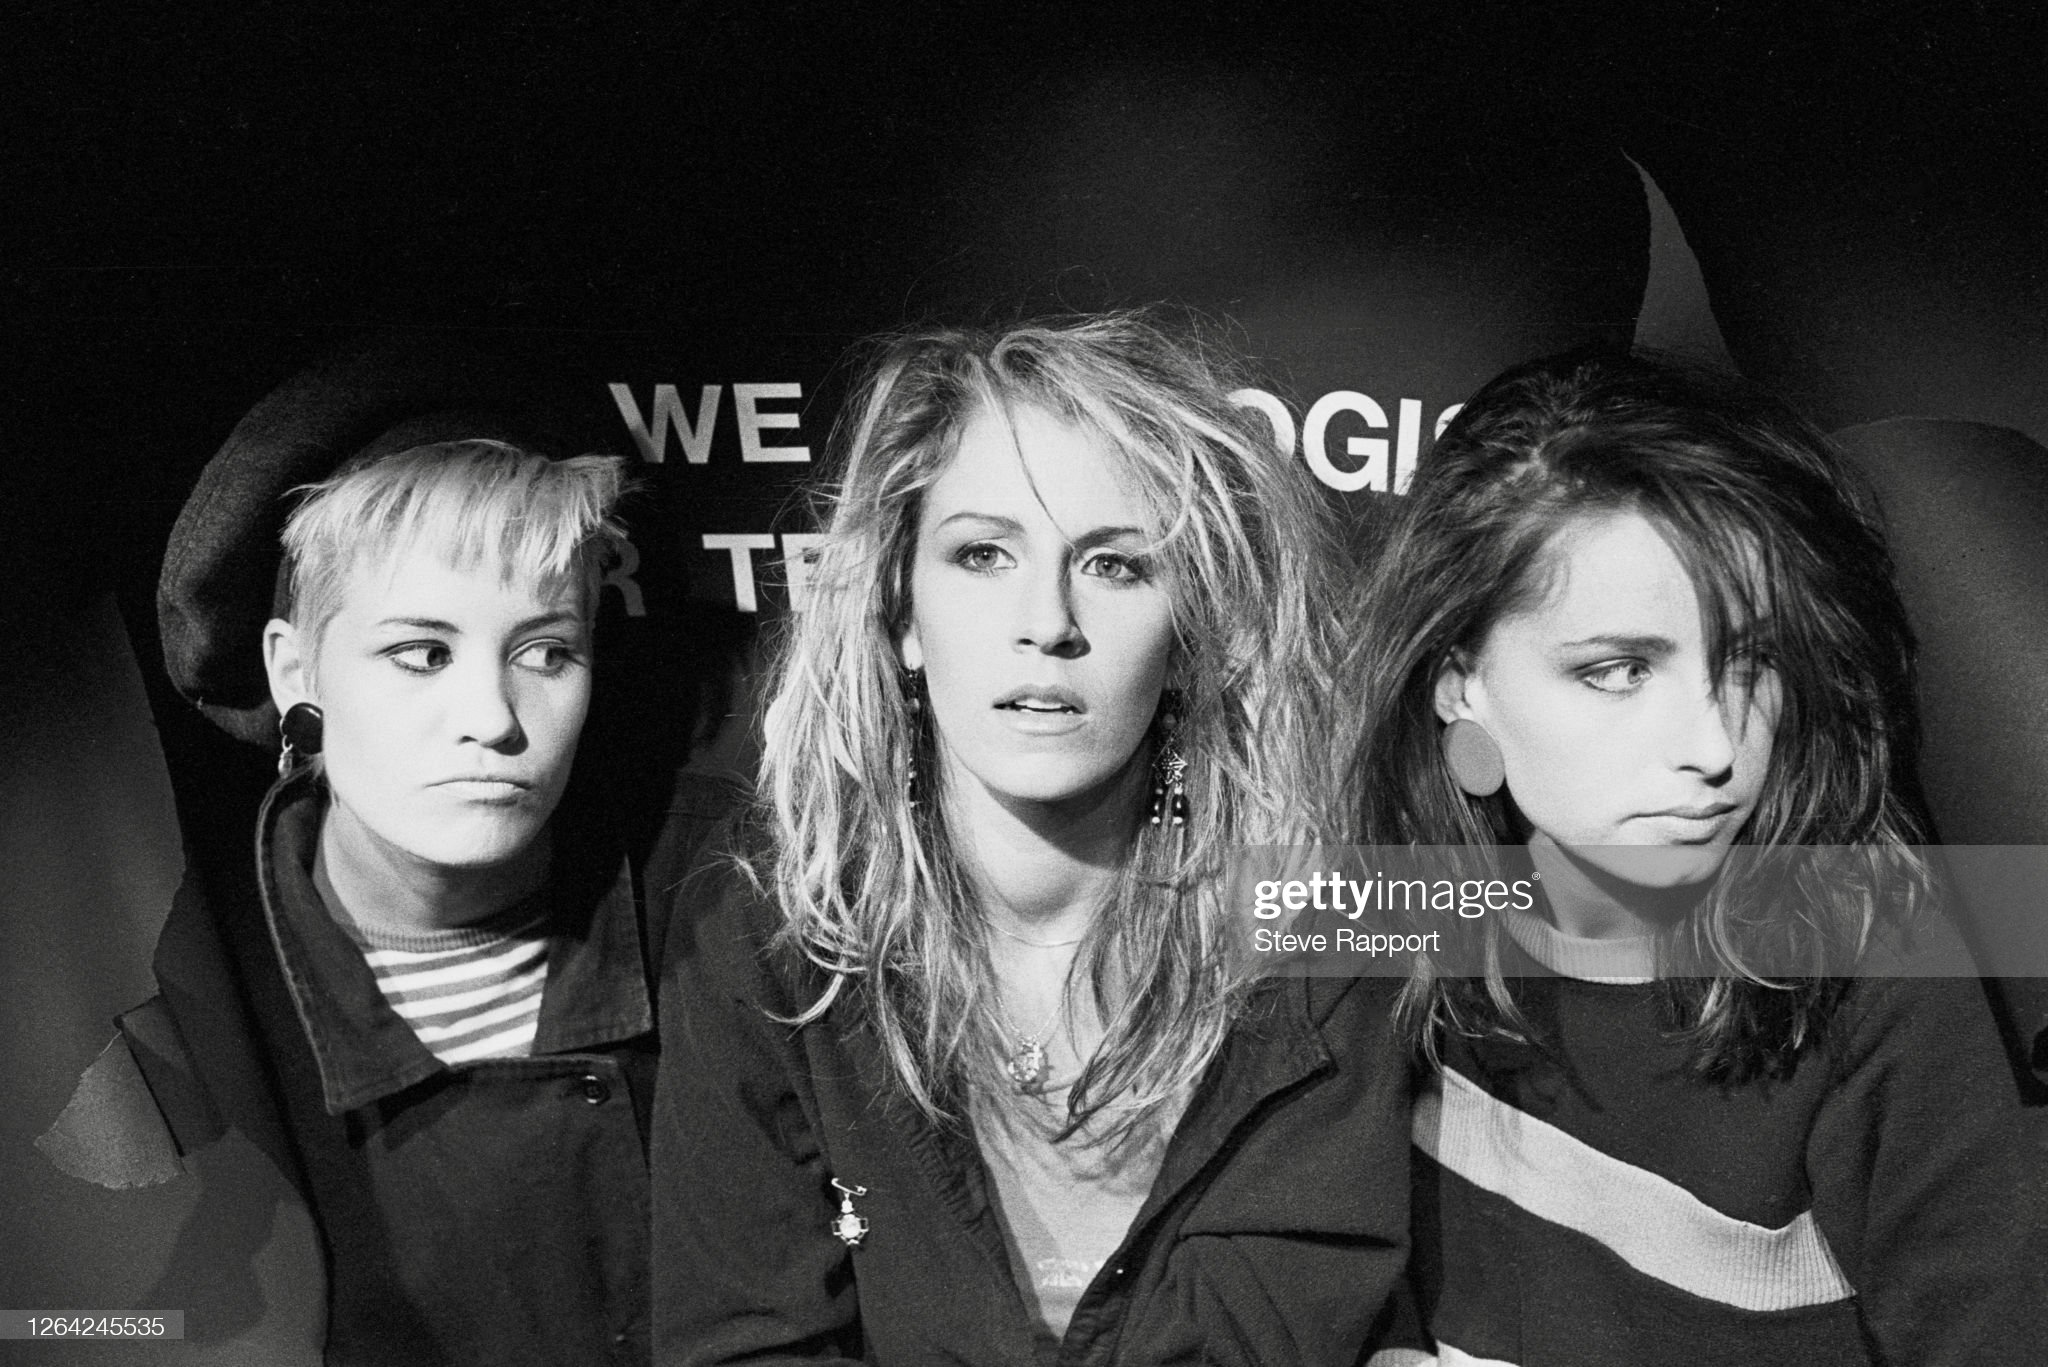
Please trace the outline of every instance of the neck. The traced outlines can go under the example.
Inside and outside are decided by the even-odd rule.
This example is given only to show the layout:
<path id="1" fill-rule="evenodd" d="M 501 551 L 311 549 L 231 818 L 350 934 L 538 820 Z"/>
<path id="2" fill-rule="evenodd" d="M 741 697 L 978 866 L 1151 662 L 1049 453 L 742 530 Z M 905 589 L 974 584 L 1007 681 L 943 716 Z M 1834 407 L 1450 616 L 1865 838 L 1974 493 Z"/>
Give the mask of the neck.
<path id="1" fill-rule="evenodd" d="M 988 953 L 995 977 L 1000 1024 L 1010 1045 L 1021 1047 L 1027 1035 L 1046 1050 L 1045 1079 L 1072 1079 L 1099 1045 L 1104 1031 L 1092 993 L 1070 991 L 1070 977 L 1078 948 L 1113 889 L 1138 829 L 1145 768 L 1135 761 L 1098 789 L 1057 804 L 1000 799 L 965 773 L 948 785 L 948 818 L 992 922 L 1009 933 L 989 935 Z"/>
<path id="2" fill-rule="evenodd" d="M 1538 831 L 1527 842 L 1531 858 L 1541 877 L 1550 920 L 1566 935 L 1587 940 L 1627 939 L 1653 935 L 1675 923 L 1698 899 L 1702 890 L 1696 886 L 1657 888 L 1631 883 L 1580 858 Z"/>
<path id="3" fill-rule="evenodd" d="M 1005 929 L 1039 943 L 1077 939 L 1084 934 L 1120 872 L 1139 824 L 1143 768 L 1135 763 L 1096 790 L 1056 804 L 1000 798 L 965 773 L 948 786 L 948 819 L 991 915 Z"/>
<path id="4" fill-rule="evenodd" d="M 331 804 L 322 823 L 314 872 L 315 886 L 335 911 L 364 928 L 404 934 L 456 929 L 490 918 L 534 893 L 543 885 L 550 867 L 551 846 L 545 832 L 509 861 L 482 868 L 452 867 L 425 862 L 398 849 L 374 833 L 342 805 Z"/>

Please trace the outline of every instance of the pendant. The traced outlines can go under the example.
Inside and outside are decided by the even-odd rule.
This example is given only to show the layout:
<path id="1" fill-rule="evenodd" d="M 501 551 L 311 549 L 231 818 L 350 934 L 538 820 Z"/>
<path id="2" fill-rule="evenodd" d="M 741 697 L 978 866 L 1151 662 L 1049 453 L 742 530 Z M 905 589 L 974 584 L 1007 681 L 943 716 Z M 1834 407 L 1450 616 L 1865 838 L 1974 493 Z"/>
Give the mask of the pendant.
<path id="1" fill-rule="evenodd" d="M 829 1222 L 828 1231 L 850 1248 L 856 1248 L 869 1230 L 870 1222 L 856 1212 L 852 1203 L 853 1197 L 867 1195 L 867 1188 L 860 1186 L 847 1186 L 834 1177 L 830 1184 L 841 1193 L 840 1212 Z"/>
<path id="2" fill-rule="evenodd" d="M 1005 1071 L 1021 1091 L 1028 1091 L 1042 1080 L 1046 1071 L 1047 1054 L 1045 1048 L 1035 1038 L 1025 1037 L 1019 1049 L 1004 1064 Z"/>

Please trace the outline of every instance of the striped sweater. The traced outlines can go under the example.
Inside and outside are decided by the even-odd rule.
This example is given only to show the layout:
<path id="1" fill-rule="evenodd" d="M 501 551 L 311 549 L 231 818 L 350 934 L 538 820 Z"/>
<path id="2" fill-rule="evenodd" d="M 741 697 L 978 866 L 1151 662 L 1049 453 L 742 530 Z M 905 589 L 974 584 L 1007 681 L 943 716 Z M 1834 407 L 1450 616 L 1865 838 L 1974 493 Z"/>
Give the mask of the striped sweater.
<path id="1" fill-rule="evenodd" d="M 2040 1360 L 2039 1307 L 2023 1303 L 2019 1272 L 2027 1226 L 2015 1092 L 1979 986 L 1974 980 L 1864 979 L 1790 1077 L 1738 1086 L 1707 1084 L 1689 1074 L 1686 1048 L 1666 1037 L 1656 989 L 1592 947 L 1528 920 L 1516 932 L 1530 958 L 1515 991 L 1545 1047 L 1455 1038 L 1415 1111 L 1415 1290 L 1441 1367 L 1658 1367 L 1662 1364 L 2014 1364 Z M 1379 1367 L 1431 1361 L 1428 1351 L 1381 1353 Z"/>
<path id="2" fill-rule="evenodd" d="M 488 1058 L 527 1057 L 534 1041 L 546 978 L 548 941 L 545 912 L 536 913 L 530 902 L 484 924 L 452 930 L 401 934 L 356 927 L 366 959 L 384 999 L 437 1058 L 451 1066 Z"/>

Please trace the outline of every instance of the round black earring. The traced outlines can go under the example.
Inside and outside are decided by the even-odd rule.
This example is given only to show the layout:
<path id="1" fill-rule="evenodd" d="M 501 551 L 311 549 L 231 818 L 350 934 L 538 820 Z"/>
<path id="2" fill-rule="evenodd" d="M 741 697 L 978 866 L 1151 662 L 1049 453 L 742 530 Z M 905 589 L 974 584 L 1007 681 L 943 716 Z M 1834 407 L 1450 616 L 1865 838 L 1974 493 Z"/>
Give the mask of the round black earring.
<path id="1" fill-rule="evenodd" d="M 280 748 L 278 768 L 280 776 L 290 773 L 300 762 L 320 753 L 324 739 L 324 715 L 319 707 L 306 701 L 292 704 L 279 720 Z"/>

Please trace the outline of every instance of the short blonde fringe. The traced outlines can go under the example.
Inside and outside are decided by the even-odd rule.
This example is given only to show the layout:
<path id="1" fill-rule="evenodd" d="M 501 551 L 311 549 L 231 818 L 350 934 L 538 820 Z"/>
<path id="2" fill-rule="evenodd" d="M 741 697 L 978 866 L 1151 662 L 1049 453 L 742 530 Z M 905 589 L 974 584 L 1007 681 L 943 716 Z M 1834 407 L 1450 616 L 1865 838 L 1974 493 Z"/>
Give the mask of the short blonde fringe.
<path id="1" fill-rule="evenodd" d="M 588 455 L 557 461 L 500 441 L 478 439 L 427 444 L 385 456 L 294 491 L 302 496 L 283 529 L 293 619 L 316 640 L 339 608 L 345 580 L 351 569 L 430 545 L 451 566 L 465 570 L 494 560 L 502 577 L 529 576 L 548 587 L 574 574 L 592 591 L 626 534 L 612 514 L 625 488 L 624 462 L 619 457 Z"/>

